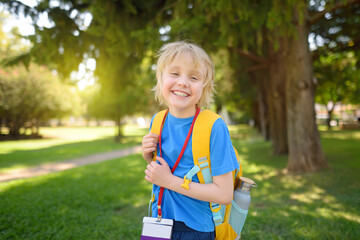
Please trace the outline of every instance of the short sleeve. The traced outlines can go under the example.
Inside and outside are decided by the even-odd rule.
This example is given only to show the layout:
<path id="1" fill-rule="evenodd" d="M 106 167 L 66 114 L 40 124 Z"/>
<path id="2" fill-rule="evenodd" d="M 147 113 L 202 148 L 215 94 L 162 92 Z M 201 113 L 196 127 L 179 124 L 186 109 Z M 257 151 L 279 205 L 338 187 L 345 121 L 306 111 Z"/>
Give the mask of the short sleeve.
<path id="1" fill-rule="evenodd" d="M 211 166 L 212 176 L 216 176 L 224 174 L 239 168 L 236 155 L 233 147 L 227 125 L 225 123 L 222 118 L 218 118 L 215 122 L 213 126 L 210 141 L 210 152 Z"/>

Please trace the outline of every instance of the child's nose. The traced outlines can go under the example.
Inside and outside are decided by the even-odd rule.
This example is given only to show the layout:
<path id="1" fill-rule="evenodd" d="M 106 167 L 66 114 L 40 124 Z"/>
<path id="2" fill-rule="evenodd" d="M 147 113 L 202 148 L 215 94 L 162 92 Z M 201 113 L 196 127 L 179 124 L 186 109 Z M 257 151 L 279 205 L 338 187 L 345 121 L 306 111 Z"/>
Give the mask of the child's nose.
<path id="1" fill-rule="evenodd" d="M 189 84 L 187 77 L 183 76 L 179 78 L 177 84 L 180 86 L 186 87 L 190 85 Z"/>

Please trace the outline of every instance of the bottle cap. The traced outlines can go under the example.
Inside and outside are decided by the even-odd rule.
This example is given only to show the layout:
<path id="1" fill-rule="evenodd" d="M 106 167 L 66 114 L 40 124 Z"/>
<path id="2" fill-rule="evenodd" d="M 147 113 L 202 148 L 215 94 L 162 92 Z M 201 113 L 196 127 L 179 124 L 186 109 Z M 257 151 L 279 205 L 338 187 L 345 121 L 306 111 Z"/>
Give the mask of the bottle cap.
<path id="1" fill-rule="evenodd" d="M 240 177 L 241 183 L 240 189 L 250 191 L 251 188 L 253 187 L 257 187 L 257 184 L 252 180 L 248 178 L 244 177 Z"/>
<path id="2" fill-rule="evenodd" d="M 240 177 L 240 180 L 247 183 L 251 185 L 255 184 L 256 183 L 252 180 L 248 178 L 244 177 Z"/>

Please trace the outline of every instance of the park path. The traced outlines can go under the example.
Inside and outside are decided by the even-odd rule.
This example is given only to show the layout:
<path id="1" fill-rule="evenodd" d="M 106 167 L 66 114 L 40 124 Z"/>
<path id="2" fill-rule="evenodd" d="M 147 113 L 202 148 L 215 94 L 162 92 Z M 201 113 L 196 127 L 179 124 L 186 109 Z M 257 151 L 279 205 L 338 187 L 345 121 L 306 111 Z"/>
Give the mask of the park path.
<path id="1" fill-rule="evenodd" d="M 48 163 L 33 167 L 18 169 L 4 173 L 0 173 L 0 182 L 10 181 L 20 179 L 28 178 L 65 170 L 86 165 L 93 164 L 121 157 L 124 157 L 132 154 L 141 153 L 141 146 L 137 146 L 133 147 L 109 152 L 101 153 L 96 154 L 88 156 L 76 158 L 60 162 Z"/>

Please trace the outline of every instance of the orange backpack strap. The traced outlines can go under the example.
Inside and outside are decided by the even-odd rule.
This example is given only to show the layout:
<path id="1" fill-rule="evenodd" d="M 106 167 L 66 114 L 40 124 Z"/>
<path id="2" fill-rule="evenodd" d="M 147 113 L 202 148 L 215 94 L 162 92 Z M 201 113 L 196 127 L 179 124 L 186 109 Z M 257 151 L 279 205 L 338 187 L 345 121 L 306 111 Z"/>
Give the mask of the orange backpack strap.
<path id="1" fill-rule="evenodd" d="M 221 116 L 209 110 L 203 110 L 199 115 L 196 120 L 193 131 L 192 137 L 193 155 L 194 165 L 199 167 L 205 158 L 209 165 L 209 169 L 211 169 L 210 158 L 210 138 L 213 125 L 217 119 L 221 118 Z M 200 183 L 206 183 L 203 176 L 202 171 L 198 171 L 197 175 L 199 179 Z"/>
<path id="2" fill-rule="evenodd" d="M 150 131 L 152 133 L 154 133 L 158 135 L 160 134 L 161 127 L 162 121 L 166 113 L 166 110 L 163 110 L 161 111 L 154 116 L 156 117 L 154 117 Z M 153 161 L 157 160 L 156 159 L 157 153 L 157 151 L 155 151 Z"/>
<path id="3" fill-rule="evenodd" d="M 238 152 L 234 146 L 233 148 L 236 155 L 237 161 L 239 165 L 239 168 L 234 171 L 233 172 L 234 186 L 234 190 L 236 189 L 239 184 L 240 179 L 239 178 L 243 175 L 243 171 L 241 162 L 239 157 Z"/>

